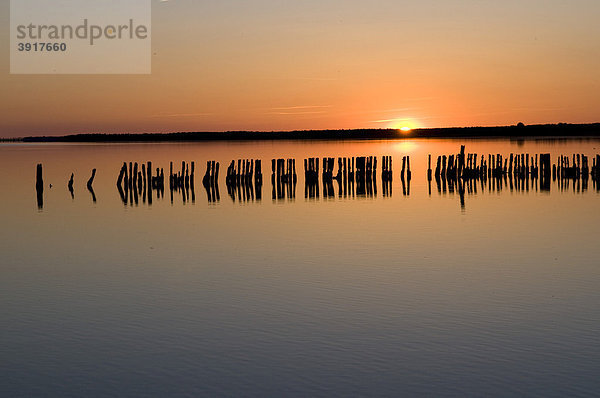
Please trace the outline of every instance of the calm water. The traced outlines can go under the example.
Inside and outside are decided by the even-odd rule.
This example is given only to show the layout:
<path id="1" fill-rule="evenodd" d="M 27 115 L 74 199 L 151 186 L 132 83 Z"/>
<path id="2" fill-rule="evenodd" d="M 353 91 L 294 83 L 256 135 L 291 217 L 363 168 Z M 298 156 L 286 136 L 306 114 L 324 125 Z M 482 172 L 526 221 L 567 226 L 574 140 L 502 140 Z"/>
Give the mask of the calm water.
<path id="1" fill-rule="evenodd" d="M 0 396 L 525 396 L 593 396 L 600 392 L 600 195 L 590 181 L 587 190 L 571 182 L 568 187 L 553 182 L 549 193 L 535 187 L 499 190 L 480 185 L 465 194 L 463 206 L 457 192 L 438 193 L 434 180 L 431 195 L 426 177 L 426 157 L 459 152 L 460 141 L 412 141 L 388 142 L 297 142 L 98 145 L 0 145 L 0 250 L 0 373 Z M 394 178 L 391 193 L 384 197 L 379 175 L 376 195 L 305 198 L 302 158 L 313 156 L 359 156 L 363 155 L 394 156 Z M 124 205 L 114 184 L 123 161 L 149 161 L 168 172 L 169 162 L 196 161 L 195 201 L 176 192 L 172 203 L 167 186 L 164 198 Z M 466 141 L 468 151 L 482 154 L 551 153 L 554 163 L 558 154 L 600 154 L 600 141 Z M 225 185 L 225 170 L 231 159 L 262 158 L 265 176 L 261 200 L 233 201 Z M 276 157 L 296 158 L 299 173 L 295 197 L 273 201 L 269 159 Z M 221 162 L 220 200 L 211 203 L 200 181 L 207 159 Z M 44 209 L 38 209 L 35 191 L 35 164 L 44 163 Z M 399 177 L 402 156 L 410 155 L 413 175 L 409 193 Z M 99 169 L 94 184 L 96 202 L 84 186 L 93 167 Z M 65 187 L 72 171 L 75 175 L 74 198 Z"/>

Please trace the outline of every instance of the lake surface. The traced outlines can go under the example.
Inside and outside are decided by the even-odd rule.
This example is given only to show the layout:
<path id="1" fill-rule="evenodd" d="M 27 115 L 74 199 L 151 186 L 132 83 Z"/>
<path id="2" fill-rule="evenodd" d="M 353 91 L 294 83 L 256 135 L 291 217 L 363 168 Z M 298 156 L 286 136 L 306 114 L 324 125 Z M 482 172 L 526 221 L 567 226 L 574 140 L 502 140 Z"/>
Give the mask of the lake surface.
<path id="1" fill-rule="evenodd" d="M 596 396 L 600 390 L 600 195 L 594 184 L 552 181 L 549 192 L 530 182 L 521 188 L 478 183 L 465 192 L 462 205 L 459 192 L 444 191 L 427 181 L 427 155 L 456 154 L 465 143 L 469 152 L 483 154 L 550 153 L 554 164 L 558 155 L 586 154 L 591 157 L 600 152 L 600 141 L 407 140 L 363 142 L 253 142 L 157 144 L 0 144 L 0 252 L 0 396 L 89 396 L 546 396 Z M 372 195 L 341 194 L 334 180 L 334 196 L 305 197 L 304 157 L 393 155 L 394 180 L 385 197 L 379 171 Z M 194 198 L 175 192 L 171 202 L 168 181 L 164 197 L 124 204 L 115 184 L 122 162 L 151 162 L 168 173 L 170 160 L 179 171 L 182 161 L 196 161 Z M 225 184 L 225 171 L 231 159 L 262 159 L 264 178 L 261 194 L 232 199 Z M 299 176 L 294 195 L 272 199 L 271 158 L 295 158 Z M 201 182 L 207 160 L 220 161 L 219 198 L 211 201 Z M 35 187 L 35 164 L 43 163 L 44 185 L 43 208 L 38 208 Z M 409 191 L 400 178 L 401 159 L 410 155 L 412 174 Z M 95 167 L 94 198 L 84 185 Z M 75 174 L 73 197 L 66 188 L 71 172 Z"/>

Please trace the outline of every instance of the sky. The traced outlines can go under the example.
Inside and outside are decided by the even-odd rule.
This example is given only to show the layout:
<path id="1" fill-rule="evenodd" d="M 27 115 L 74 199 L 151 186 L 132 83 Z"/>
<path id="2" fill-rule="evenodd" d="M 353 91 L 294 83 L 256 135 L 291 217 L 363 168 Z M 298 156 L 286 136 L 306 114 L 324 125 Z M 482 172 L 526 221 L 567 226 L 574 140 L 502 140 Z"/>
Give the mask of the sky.
<path id="1" fill-rule="evenodd" d="M 391 0 L 186 0 L 152 1 L 152 73 L 148 75 L 11 75 L 9 65 L 10 29 L 9 0 L 0 0 L 0 137 L 12 137 L 93 132 L 142 132 L 375 128 L 480 126 L 566 122 L 570 123 L 600 122 L 600 2 L 596 0 L 425 0 L 413 1 Z"/>

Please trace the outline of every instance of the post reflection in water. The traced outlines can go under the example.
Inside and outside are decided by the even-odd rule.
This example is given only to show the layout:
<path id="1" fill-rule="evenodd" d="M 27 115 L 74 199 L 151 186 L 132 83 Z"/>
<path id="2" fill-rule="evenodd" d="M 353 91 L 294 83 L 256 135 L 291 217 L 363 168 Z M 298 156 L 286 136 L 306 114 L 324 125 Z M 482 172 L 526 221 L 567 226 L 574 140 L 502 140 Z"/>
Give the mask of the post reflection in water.
<path id="1" fill-rule="evenodd" d="M 296 196 L 296 189 L 297 179 L 295 159 L 272 159 L 271 163 L 272 165 L 272 174 L 271 178 L 272 188 L 272 200 L 275 201 L 284 201 L 282 200 L 294 201 Z"/>
<path id="2" fill-rule="evenodd" d="M 193 386 L 193 391 L 229 395 L 243 395 L 249 379 L 275 378 L 296 387 L 300 379 L 308 385 L 297 395 L 328 395 L 333 375 L 343 374 L 346 388 L 338 395 L 369 394 L 384 385 L 391 394 L 413 383 L 413 375 L 430 375 L 422 382 L 442 387 L 437 392 L 484 393 L 492 388 L 514 395 L 569 395 L 568 385 L 591 395 L 598 390 L 598 344 L 600 280 L 597 209 L 600 197 L 594 152 L 600 141 L 527 141 L 523 146 L 506 140 L 468 141 L 459 179 L 452 172 L 461 159 L 459 140 L 422 140 L 410 148 L 387 142 L 315 142 L 64 145 L 0 145 L 0 173 L 7 189 L 0 191 L 3 205 L 4 323 L 10 326 L 3 335 L 8 388 L 16 392 L 81 395 L 97 377 L 98 365 L 107 361 L 105 346 L 111 347 L 111 369 L 138 369 L 148 386 L 167 375 L 170 382 L 159 392 L 176 396 L 173 386 Z M 225 171 L 231 159 L 246 158 L 296 158 L 297 182 L 305 186 L 305 200 L 288 201 L 288 180 L 279 184 L 285 200 L 277 201 L 277 181 L 275 177 L 275 200 L 258 201 L 256 178 L 230 180 L 222 201 L 208 203 L 202 183 L 207 159 L 211 159 L 208 183 L 212 200 L 212 159 L 223 165 L 213 187 L 226 185 Z M 356 156 L 376 155 L 372 162 L 373 197 L 368 197 L 366 165 L 364 177 L 357 175 Z M 140 391 L 125 380 L 121 383 L 99 383 L 106 395 Z M 85 185 L 93 167 L 98 169 L 93 185 L 98 202 L 95 206 Z M 323 195 L 323 157 L 332 176 L 326 199 Z M 164 167 L 165 188 L 173 190 L 173 206 L 163 193 L 160 167 Z M 445 155 L 445 174 L 435 172 L 437 155 Z M 246 185 L 254 186 L 254 202 L 243 202 L 244 194 Z M 42 336 L 53 342 L 52 352 L 34 343 Z M 154 355 L 161 346 L 162 368 L 146 360 Z M 35 179 L 37 162 L 44 165 L 39 191 Z M 73 173 L 76 200 L 72 201 L 67 182 Z M 455 390 L 456 375 L 473 375 Z M 280 390 L 281 383 L 261 390 L 263 396 Z M 169 161 L 177 178 L 170 186 Z M 86 372 L 73 375 L 73 361 Z M 134 204 L 134 163 L 138 162 Z M 263 181 L 267 197 L 271 191 L 270 181 Z M 200 189 L 192 207 L 194 184 Z M 227 195 L 235 187 L 235 204 Z M 114 187 L 122 164 L 121 183 Z M 299 341 L 307 355 L 298 355 Z M 403 156 L 408 155 L 402 180 Z M 582 154 L 590 155 L 588 168 Z M 319 368 L 306 367 L 307 359 Z M 328 154 L 335 157 L 331 170 Z M 181 160 L 188 162 L 181 174 Z"/>
<path id="3" fill-rule="evenodd" d="M 36 191 L 37 205 L 39 210 L 43 210 L 44 200 L 43 193 L 44 189 L 43 174 L 43 168 L 42 164 L 37 164 L 36 169 Z"/>
<path id="4" fill-rule="evenodd" d="M 69 181 L 68 182 L 68 189 L 70 193 L 72 199 L 74 200 L 74 190 L 73 186 L 74 182 L 74 173 L 72 173 Z"/>
<path id="5" fill-rule="evenodd" d="M 142 164 L 141 172 L 138 172 L 138 164 L 132 165 L 132 162 L 129 163 L 129 171 L 128 173 L 127 163 L 124 162 L 119 174 L 116 185 L 120 198 L 124 205 L 139 205 L 140 196 L 143 204 L 152 205 L 154 192 L 156 191 L 157 199 L 164 198 L 164 173 L 163 169 L 156 168 L 156 176 L 152 176 L 152 162 L 147 162 L 147 164 Z M 171 193 L 174 188 L 173 181 L 171 175 L 171 185 L 170 183 Z"/>
<path id="6" fill-rule="evenodd" d="M 432 156 L 428 156 L 427 191 L 431 197 L 433 179 L 439 196 L 459 194 L 461 208 L 465 210 L 465 198 L 484 193 L 499 193 L 505 190 L 520 193 L 535 192 L 550 193 L 554 182 L 560 192 L 584 193 L 588 191 L 590 178 L 594 191 L 600 192 L 600 155 L 594 156 L 591 168 L 588 156 L 581 154 L 561 155 L 556 158 L 556 163 L 552 164 L 550 154 L 510 154 L 506 157 L 500 154 L 481 155 L 476 153 L 466 153 L 464 144 L 459 153 L 438 156 L 434 172 L 432 168 Z M 305 199 L 310 200 L 342 198 L 377 198 L 377 156 L 357 157 L 331 157 L 313 157 L 304 159 Z M 124 205 L 153 204 L 154 199 L 164 199 L 164 170 L 156 167 L 156 174 L 152 176 L 152 163 L 123 162 L 116 183 L 119 196 Z M 262 161 L 258 159 L 232 160 L 227 170 L 226 182 L 227 192 L 233 202 L 260 202 L 262 198 Z M 272 200 L 277 201 L 295 201 L 297 176 L 295 159 L 272 159 Z M 182 162 L 180 171 L 173 173 L 173 162 L 170 162 L 169 187 L 171 205 L 176 194 L 181 196 L 182 203 L 195 203 L 195 162 Z M 202 182 L 206 192 L 208 203 L 220 203 L 219 183 L 219 162 L 207 160 L 207 167 Z M 392 196 L 393 184 L 392 156 L 381 156 L 381 180 L 384 198 Z M 410 196 L 412 176 L 410 156 L 403 156 L 400 177 L 403 196 Z M 36 172 L 36 196 L 38 209 L 44 210 L 44 182 L 42 172 L 42 164 L 38 164 Z M 86 186 L 95 204 L 97 200 L 93 184 L 97 169 L 93 169 Z M 74 172 L 66 185 L 74 200 Z"/>
<path id="7" fill-rule="evenodd" d="M 207 196 L 208 203 L 216 203 L 220 201 L 220 196 L 218 184 L 218 178 L 220 166 L 219 162 L 213 161 L 207 161 L 207 166 L 205 174 L 202 181 L 204 187 L 206 192 Z M 192 177 L 192 186 L 193 184 L 193 175 Z"/>
<path id="8" fill-rule="evenodd" d="M 550 154 L 510 154 L 509 158 L 503 158 L 502 154 L 488 155 L 487 162 L 483 154 L 478 165 L 477 154 L 471 154 L 465 155 L 465 146 L 461 146 L 461 151 L 458 155 L 438 156 L 435 177 L 438 193 L 442 194 L 458 192 L 462 209 L 465 209 L 465 195 L 476 195 L 478 182 L 483 192 L 486 188 L 488 193 L 500 192 L 504 189 L 508 189 L 512 192 L 521 192 L 538 191 L 549 193 L 551 189 L 551 175 L 553 181 L 557 182 L 560 192 L 569 191 L 571 183 L 573 193 L 582 193 L 588 191 L 588 182 L 591 177 L 596 190 L 597 182 L 600 177 L 600 171 L 597 166 L 600 162 L 600 156 L 596 156 L 592 169 L 590 170 L 587 156 L 580 154 L 573 154 L 571 164 L 568 156 L 559 156 L 557 163 L 551 167 L 551 161 Z M 428 178 L 429 182 L 429 193 L 431 196 L 431 162 L 429 162 Z"/>
<path id="9" fill-rule="evenodd" d="M 236 162 L 232 160 L 227 170 L 226 183 L 228 194 L 234 203 L 238 201 L 239 203 L 246 202 L 262 201 L 262 163 L 260 159 L 243 160 L 238 159 L 236 169 Z"/>
<path id="10" fill-rule="evenodd" d="M 337 170 L 335 174 L 335 157 L 323 157 L 322 186 L 323 198 L 328 199 L 335 198 L 362 197 L 373 198 L 377 196 L 377 156 L 365 157 L 337 158 Z M 319 171 L 319 158 L 304 159 L 305 181 L 305 199 L 313 200 L 318 199 L 320 194 Z M 391 156 L 382 156 L 383 167 L 381 175 L 383 187 L 383 197 L 389 197 L 392 193 L 392 185 L 393 177 Z"/>

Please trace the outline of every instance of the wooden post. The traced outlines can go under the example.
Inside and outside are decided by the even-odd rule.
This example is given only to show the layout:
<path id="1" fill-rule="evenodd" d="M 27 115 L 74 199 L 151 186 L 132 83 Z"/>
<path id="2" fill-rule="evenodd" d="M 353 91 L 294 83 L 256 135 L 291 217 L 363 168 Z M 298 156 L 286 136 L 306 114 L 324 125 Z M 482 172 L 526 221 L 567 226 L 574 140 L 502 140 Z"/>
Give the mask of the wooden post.
<path id="1" fill-rule="evenodd" d="M 91 176 L 87 183 L 87 185 L 88 189 L 92 190 L 92 186 L 96 173 L 96 169 L 93 169 L 92 172 Z"/>
<path id="2" fill-rule="evenodd" d="M 36 186 L 37 200 L 38 208 L 41 209 L 43 208 L 43 192 L 44 188 L 43 177 L 43 171 L 42 164 L 37 164 L 36 171 Z"/>
<path id="3" fill-rule="evenodd" d="M 442 157 L 442 165 L 441 174 L 444 179 L 446 178 L 447 174 L 447 157 L 448 156 L 444 155 Z"/>
<path id="4" fill-rule="evenodd" d="M 123 173 L 123 178 L 124 186 L 125 190 L 127 190 L 129 186 L 128 182 L 129 180 L 127 168 L 127 164 L 128 163 L 124 162 L 122 167 Z"/>
<path id="5" fill-rule="evenodd" d="M 71 193 L 73 192 L 74 174 L 72 173 L 69 181 L 68 182 L 68 189 Z M 121 176 L 122 174 L 122 169 L 121 171 Z M 118 185 L 120 185 L 119 183 Z"/>
<path id="6" fill-rule="evenodd" d="M 146 170 L 145 183 L 147 182 L 147 183 L 151 188 L 152 182 L 152 162 L 148 161 L 146 166 Z"/>
<path id="7" fill-rule="evenodd" d="M 132 162 L 129 162 L 129 176 L 128 183 L 129 189 L 132 189 L 133 179 L 133 167 Z"/>
<path id="8" fill-rule="evenodd" d="M 428 170 L 427 174 L 428 178 L 428 181 L 431 181 L 432 179 L 431 159 L 431 154 L 429 154 L 428 157 Z"/>
<path id="9" fill-rule="evenodd" d="M 137 188 L 138 169 L 138 164 L 139 163 L 135 162 L 133 168 L 133 173 L 132 177 L 133 179 L 132 184 L 134 188 Z"/>
<path id="10" fill-rule="evenodd" d="M 123 165 L 120 170 L 116 185 L 118 186 L 122 186 L 122 182 L 125 174 L 126 174 L 126 165 Z"/>

